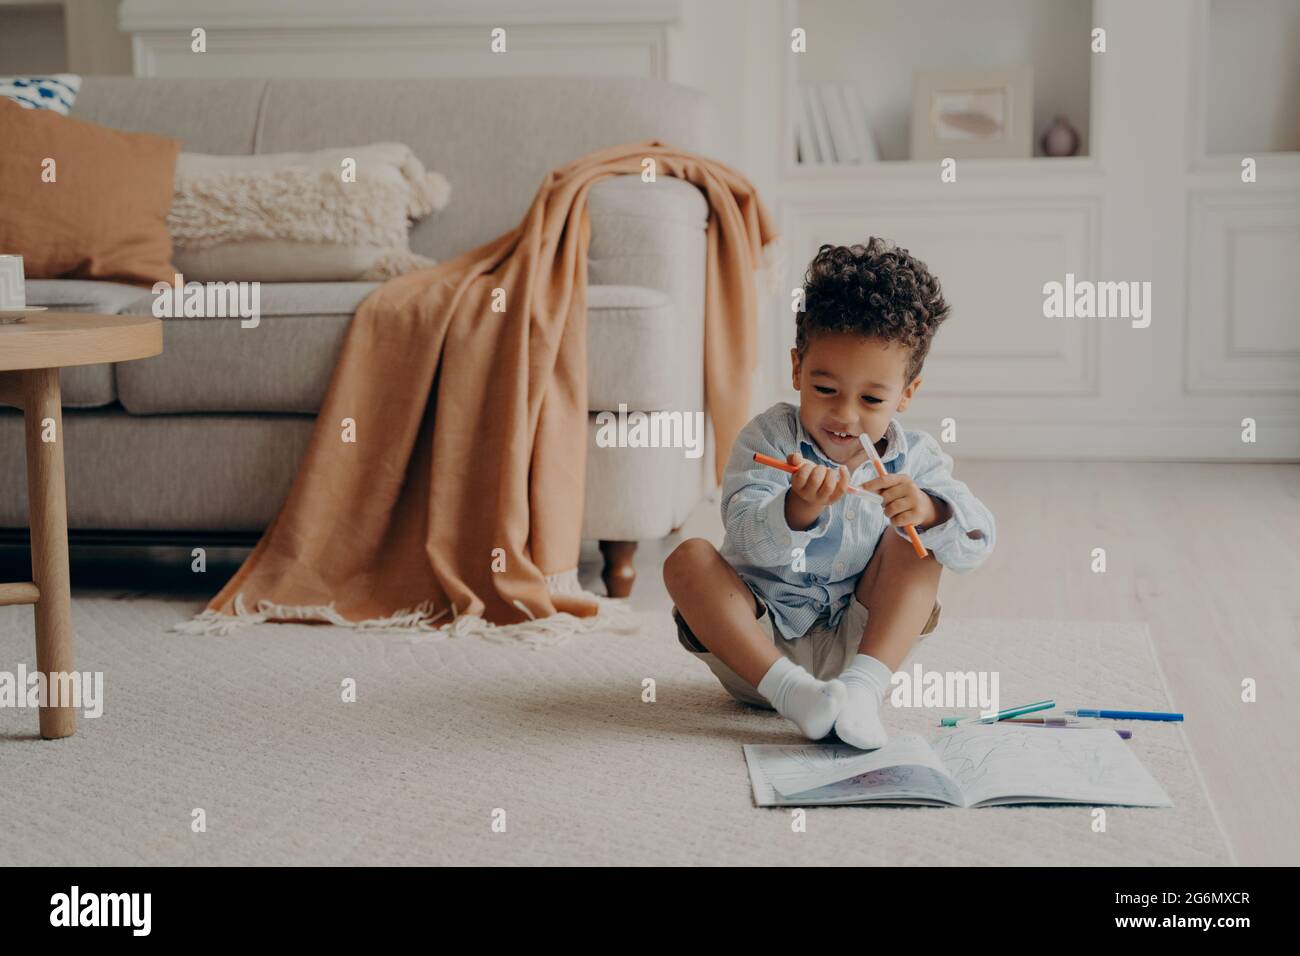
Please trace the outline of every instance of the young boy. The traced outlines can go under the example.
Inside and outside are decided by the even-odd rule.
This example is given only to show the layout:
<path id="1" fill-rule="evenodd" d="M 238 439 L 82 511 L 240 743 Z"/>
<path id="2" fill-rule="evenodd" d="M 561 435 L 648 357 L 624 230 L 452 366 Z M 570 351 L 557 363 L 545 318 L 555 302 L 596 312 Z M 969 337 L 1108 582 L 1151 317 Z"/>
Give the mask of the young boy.
<path id="1" fill-rule="evenodd" d="M 937 279 L 910 253 L 872 237 L 866 246 L 822 246 L 805 275 L 804 308 L 797 318 L 791 373 L 801 404 L 779 403 L 749 422 L 734 443 L 724 477 L 721 506 L 726 535 L 720 553 L 705 539 L 686 540 L 666 560 L 664 573 L 682 646 L 705 661 L 727 690 L 740 701 L 777 710 L 814 741 L 834 731 L 842 741 L 862 749 L 878 748 L 888 741 L 878 713 L 892 676 L 917 641 L 936 627 L 940 611 L 936 598 L 941 569 L 968 572 L 983 563 L 995 547 L 993 515 L 952 472 L 952 459 L 927 432 L 905 431 L 894 415 L 905 410 L 921 384 L 920 371 L 935 332 L 949 312 Z M 756 451 L 799 467 L 794 475 L 754 463 Z M 858 436 L 867 434 L 888 474 L 876 476 Z M 919 559 L 905 533 L 913 524 L 930 556 Z M 845 492 L 851 484 L 882 495 L 883 506 Z"/>

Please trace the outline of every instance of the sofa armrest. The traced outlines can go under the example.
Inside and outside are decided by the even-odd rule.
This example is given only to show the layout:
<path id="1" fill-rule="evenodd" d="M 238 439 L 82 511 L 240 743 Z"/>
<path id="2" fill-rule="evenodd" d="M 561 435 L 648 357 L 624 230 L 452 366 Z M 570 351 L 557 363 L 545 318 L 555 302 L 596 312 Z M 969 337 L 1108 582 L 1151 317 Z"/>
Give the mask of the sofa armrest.
<path id="1" fill-rule="evenodd" d="M 606 178 L 592 186 L 588 197 L 591 237 L 589 252 L 589 285 L 634 286 L 662 291 L 672 301 L 674 317 L 673 356 L 682 372 L 682 394 L 675 396 L 674 407 L 681 410 L 703 410 L 704 397 L 703 362 L 703 317 L 705 289 L 707 202 L 698 188 L 676 177 L 659 176 L 655 182 L 643 182 L 638 174 Z"/>

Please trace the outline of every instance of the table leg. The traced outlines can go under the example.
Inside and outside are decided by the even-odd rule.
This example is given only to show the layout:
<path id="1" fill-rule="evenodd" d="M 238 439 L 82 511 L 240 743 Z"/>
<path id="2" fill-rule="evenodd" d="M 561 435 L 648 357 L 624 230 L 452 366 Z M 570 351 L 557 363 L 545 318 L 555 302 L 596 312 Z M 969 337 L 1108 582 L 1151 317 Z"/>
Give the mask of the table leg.
<path id="1" fill-rule="evenodd" d="M 59 369 L 24 370 L 22 395 L 25 421 L 32 573 L 40 596 L 34 607 L 37 670 L 47 675 L 73 672 L 73 636 L 70 593 L 65 481 Z M 73 706 L 39 708 L 40 735 L 46 739 L 66 737 L 75 733 L 76 717 Z M 52 419 L 53 442 L 42 440 L 51 427 L 41 423 Z"/>

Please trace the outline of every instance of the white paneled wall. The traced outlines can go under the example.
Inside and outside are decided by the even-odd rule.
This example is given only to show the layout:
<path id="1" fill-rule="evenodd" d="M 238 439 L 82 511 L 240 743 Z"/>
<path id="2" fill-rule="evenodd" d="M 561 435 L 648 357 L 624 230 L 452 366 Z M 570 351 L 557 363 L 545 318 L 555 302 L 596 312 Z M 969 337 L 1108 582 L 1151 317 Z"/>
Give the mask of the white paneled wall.
<path id="1" fill-rule="evenodd" d="M 1023 274 L 1062 276 L 1071 269 L 1087 275 L 1095 272 L 1095 242 L 1099 225 L 1099 203 L 1090 197 L 1067 201 L 1018 199 L 945 201 L 935 199 L 897 200 L 793 200 L 785 205 L 792 249 L 815 250 L 820 243 L 848 244 L 863 241 L 864 230 L 891 238 L 909 249 L 924 249 L 927 264 L 941 279 L 947 298 L 956 304 L 956 315 L 939 331 L 943 350 L 927 359 L 921 393 L 954 401 L 979 396 L 1055 398 L 1098 395 L 1099 325 L 1086 322 L 1045 322 L 1042 317 L 1040 285 L 1004 283 L 1009 260 Z M 996 302 L 988 311 L 977 311 L 961 303 Z"/>
<path id="2" fill-rule="evenodd" d="M 1293 64 L 1276 56 L 1256 64 L 1250 43 L 1212 35 L 1215 19 L 1233 15 L 1196 0 L 1097 1 L 1085 20 L 1041 12 L 1028 37 L 987 43 L 985 67 L 1005 66 L 1004 48 L 1041 54 L 1043 28 L 1053 30 L 1057 42 L 1088 51 L 1087 79 L 1089 132 L 1086 158 L 958 161 L 957 182 L 941 183 L 939 162 L 905 160 L 835 168 L 798 166 L 791 145 L 793 91 L 804 81 L 860 83 L 877 65 L 843 56 L 855 37 L 897 26 L 896 7 L 808 0 L 808 23 L 800 0 L 773 0 L 766 4 L 764 94 L 786 108 L 758 116 L 767 198 L 778 202 L 789 247 L 788 286 L 794 288 L 818 244 L 889 236 L 928 262 L 943 282 L 954 309 L 931 350 L 921 390 L 905 418 L 931 432 L 947 417 L 958 422 L 956 455 L 1164 459 L 1293 460 L 1300 458 L 1300 352 L 1297 348 L 1300 155 L 1294 142 L 1271 132 L 1259 146 L 1256 183 L 1242 182 L 1243 150 L 1206 151 L 1206 130 L 1233 128 L 1222 112 L 1249 108 L 1265 116 L 1297 108 L 1296 94 L 1280 95 Z M 1049 319 L 1043 315 L 1043 285 L 1068 274 L 1095 281 L 1150 282 L 1152 318 L 1146 329 L 1123 318 Z M 792 399 L 787 368 L 792 323 L 788 299 L 774 307 L 768 352 L 772 394 Z M 1254 76 L 1257 99 L 1230 105 L 1211 95 L 1206 51 L 1215 49 L 1218 72 Z M 1274 2 L 1248 0 L 1225 7 L 1250 20 L 1250 37 L 1290 22 Z M 887 58 L 898 70 L 936 68 L 930 50 L 917 48 L 910 60 L 894 51 Z M 902 89 L 873 91 L 888 137 Z M 953 22 L 931 17 L 931 30 L 960 32 L 964 5 L 953 0 Z M 808 53 L 790 53 L 789 34 L 796 25 L 807 30 Z M 1107 52 L 1090 51 L 1091 28 L 1107 30 Z M 1242 443 L 1242 421 L 1255 420 L 1257 442 Z M 973 48 L 958 65 L 968 69 L 982 50 L 972 34 Z M 1292 59 L 1300 62 L 1300 34 L 1289 31 Z M 1245 123 L 1238 144 L 1269 123 Z M 998 28 L 1014 33 L 1023 20 L 1007 17 Z M 862 45 L 880 49 L 891 40 L 876 34 Z M 943 6 L 942 0 L 928 0 L 908 10 Z M 817 60 L 828 47 L 838 64 Z"/>
<path id="3" fill-rule="evenodd" d="M 124 0 L 122 24 L 133 33 L 137 73 L 156 75 L 485 75 L 489 73 L 619 73 L 661 77 L 709 91 L 718 116 L 717 155 L 749 175 L 781 219 L 790 289 L 819 244 L 888 235 L 931 263 L 949 293 L 954 314 L 937 338 L 907 423 L 935 432 L 944 417 L 958 421 L 958 455 L 971 456 L 1178 458 L 1293 460 L 1300 458 L 1300 268 L 1300 99 L 1294 81 L 1300 50 L 1292 0 L 1046 0 L 990 0 L 970 29 L 957 29 L 975 6 L 964 0 L 864 3 L 809 0 L 807 23 L 799 0 L 475 0 L 282 0 Z M 1060 106 L 1086 134 L 1086 156 L 1070 159 L 959 161 L 957 183 L 940 183 L 938 164 L 902 159 L 907 117 L 900 106 L 915 69 L 1006 65 L 1008 57 L 1040 61 L 1039 110 Z M 878 84 L 883 155 L 900 160 L 856 169 L 806 169 L 793 164 L 790 98 L 801 79 Z M 1045 319 L 1042 286 L 1068 273 L 1087 280 L 1151 282 L 1152 322 L 1137 329 L 1126 319 Z M 794 335 L 788 293 L 771 300 L 763 317 L 764 361 L 755 406 L 790 397 L 787 353 Z M 508 28 L 509 55 L 491 54 L 486 37 L 495 24 Z M 810 30 L 806 55 L 789 50 L 792 24 Z M 188 52 L 192 27 L 207 29 L 208 53 Z M 1256 160 L 1257 182 L 1243 183 L 1239 164 L 1246 155 Z M 1091 27 L 1107 30 L 1107 52 L 1089 49 Z M 1257 421 L 1257 443 L 1240 442 L 1243 418 Z"/>
<path id="4" fill-rule="evenodd" d="M 1229 193 L 1200 192 L 1192 194 L 1189 221 L 1187 390 L 1196 395 L 1295 395 L 1300 375 L 1300 323 L 1297 319 L 1297 305 L 1300 301 L 1300 193 L 1262 188 L 1245 197 Z"/>

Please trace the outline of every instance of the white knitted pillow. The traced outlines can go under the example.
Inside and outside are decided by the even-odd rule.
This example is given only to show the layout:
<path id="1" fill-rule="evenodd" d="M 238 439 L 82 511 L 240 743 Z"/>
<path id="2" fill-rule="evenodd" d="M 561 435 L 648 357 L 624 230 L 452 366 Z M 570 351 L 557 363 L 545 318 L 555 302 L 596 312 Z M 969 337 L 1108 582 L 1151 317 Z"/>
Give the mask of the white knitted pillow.
<path id="1" fill-rule="evenodd" d="M 435 265 L 434 260 L 414 254 L 409 247 L 409 223 L 446 206 L 451 187 L 442 175 L 427 171 L 406 145 L 395 143 L 381 143 L 358 147 L 329 149 L 311 153 L 223 156 L 182 153 L 177 162 L 174 199 L 168 221 L 174 246 L 173 262 L 188 281 L 319 281 L 376 280 Z"/>

